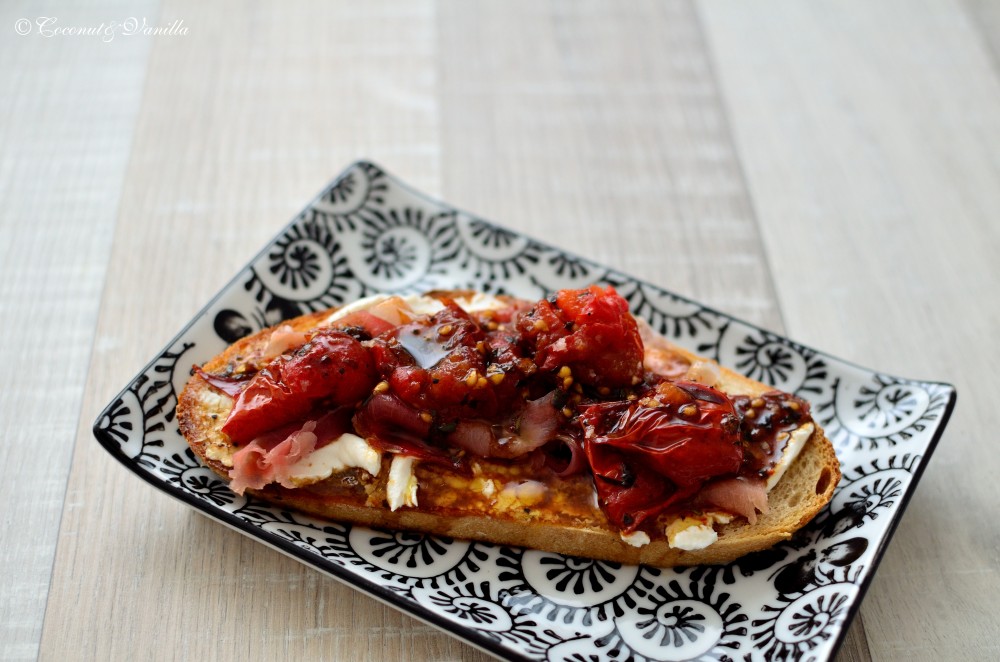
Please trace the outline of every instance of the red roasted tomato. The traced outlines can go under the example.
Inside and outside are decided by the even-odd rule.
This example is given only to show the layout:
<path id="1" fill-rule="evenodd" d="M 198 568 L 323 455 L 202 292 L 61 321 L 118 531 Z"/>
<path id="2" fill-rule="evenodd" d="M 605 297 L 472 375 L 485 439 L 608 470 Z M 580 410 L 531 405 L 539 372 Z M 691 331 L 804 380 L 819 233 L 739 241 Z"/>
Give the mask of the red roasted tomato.
<path id="1" fill-rule="evenodd" d="M 293 353 L 278 357 L 250 380 L 246 387 L 237 397 L 233 409 L 221 429 L 236 443 L 248 442 L 257 436 L 286 423 L 301 420 L 321 401 L 332 407 L 354 404 L 369 394 L 377 381 L 377 374 L 371 355 L 361 343 L 354 338 L 338 330 L 323 329 L 317 332 L 311 340 Z"/>
<path id="2" fill-rule="evenodd" d="M 543 371 L 558 371 L 564 366 L 569 367 L 574 380 L 589 386 L 616 388 L 626 388 L 639 384 L 643 377 L 643 347 L 636 323 L 628 311 L 627 302 L 610 287 L 602 289 L 595 285 L 585 289 L 560 291 L 552 298 L 540 301 L 527 313 L 519 318 L 517 328 L 534 353 L 536 362 Z"/>
<path id="3" fill-rule="evenodd" d="M 738 473 L 743 460 L 743 448 L 739 432 L 739 419 L 730 400 L 721 391 L 693 382 L 665 382 L 650 397 L 649 406 L 633 402 L 607 402 L 589 405 L 581 412 L 581 421 L 586 431 L 584 449 L 594 475 L 599 497 L 611 521 L 626 531 L 633 531 L 646 519 L 654 517 L 672 504 L 693 494 L 707 481 L 715 477 Z"/>

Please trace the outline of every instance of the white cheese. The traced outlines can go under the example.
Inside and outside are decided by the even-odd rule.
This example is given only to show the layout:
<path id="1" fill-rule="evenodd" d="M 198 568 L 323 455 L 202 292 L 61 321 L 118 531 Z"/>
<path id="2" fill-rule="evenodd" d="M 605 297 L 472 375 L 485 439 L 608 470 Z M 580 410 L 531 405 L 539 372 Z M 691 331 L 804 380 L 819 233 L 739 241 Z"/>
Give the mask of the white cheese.
<path id="1" fill-rule="evenodd" d="M 418 315 L 432 315 L 443 309 L 443 305 L 439 300 L 429 297 L 418 295 L 409 295 L 402 298 L 412 312 Z"/>
<path id="2" fill-rule="evenodd" d="M 403 506 L 409 506 L 413 507 L 418 505 L 417 496 L 417 490 L 418 486 L 416 477 L 413 472 L 416 461 L 412 456 L 395 455 L 390 466 L 389 474 L 386 488 L 387 500 L 391 510 L 394 511 Z"/>
<path id="3" fill-rule="evenodd" d="M 717 540 L 718 536 L 712 525 L 711 518 L 706 522 L 696 518 L 685 517 L 674 520 L 666 528 L 665 532 L 670 548 L 692 551 L 706 548 Z"/>
<path id="4" fill-rule="evenodd" d="M 363 298 L 341 307 L 329 316 L 322 324 L 327 325 L 354 312 L 362 310 L 366 310 L 390 298 L 390 295 L 384 294 L 377 294 Z"/>
<path id="5" fill-rule="evenodd" d="M 790 433 L 786 433 L 778 437 L 777 443 L 785 443 L 781 458 L 768 479 L 766 487 L 769 492 L 780 480 L 789 467 L 794 461 L 815 430 L 813 423 L 806 423 Z"/>
<path id="6" fill-rule="evenodd" d="M 224 414 L 228 415 L 229 410 L 232 408 L 234 401 L 232 397 L 209 389 L 202 389 L 198 394 L 199 405 L 209 414 Z"/>
<path id="7" fill-rule="evenodd" d="M 714 528 L 714 524 L 726 524 L 732 520 L 732 516 L 719 512 L 710 512 L 701 517 L 684 517 L 673 520 L 665 529 L 668 545 L 672 548 L 693 551 L 703 549 L 717 541 L 718 535 Z"/>
<path id="8" fill-rule="evenodd" d="M 197 397 L 203 416 L 210 417 L 219 425 L 226 420 L 234 404 L 233 398 L 227 395 L 219 393 L 211 389 L 203 389 L 197 392 Z M 205 454 L 208 459 L 219 462 L 228 467 L 233 467 L 233 455 L 236 450 L 224 435 L 220 433 L 209 436 L 205 446 Z"/>
<path id="9" fill-rule="evenodd" d="M 641 547 L 650 543 L 650 538 L 648 534 L 642 531 L 636 531 L 630 534 L 621 533 L 620 536 L 624 542 L 634 547 Z"/>
<path id="10" fill-rule="evenodd" d="M 695 525 L 683 529 L 677 532 L 672 536 L 668 537 L 669 547 L 689 551 L 693 551 L 703 549 L 717 541 L 718 535 L 714 529 L 708 525 Z"/>
<path id="11" fill-rule="evenodd" d="M 486 294 L 479 292 L 475 292 L 470 296 L 457 298 L 455 301 L 460 307 L 469 312 L 503 309 L 507 306 L 503 301 L 492 295 Z"/>
<path id="12" fill-rule="evenodd" d="M 233 467 L 233 457 L 235 450 L 232 444 L 215 441 L 209 441 L 205 447 L 205 454 L 208 459 L 217 461 L 227 467 Z"/>
<path id="13" fill-rule="evenodd" d="M 700 360 L 694 362 L 689 368 L 685 375 L 685 379 L 703 384 L 710 387 L 715 387 L 718 383 L 720 375 L 720 366 L 714 361 L 708 360 L 704 361 Z"/>
<path id="14" fill-rule="evenodd" d="M 394 295 L 382 294 L 376 294 L 358 300 L 342 307 L 333 313 L 325 320 L 323 324 L 328 325 L 350 314 L 358 311 L 367 310 L 391 298 Z M 468 312 L 500 309 L 506 306 L 501 300 L 494 296 L 477 292 L 467 297 L 460 297 L 455 300 L 458 305 Z M 432 315 L 444 308 L 443 304 L 437 299 L 421 295 L 408 295 L 399 298 L 409 310 L 416 315 Z"/>
<path id="15" fill-rule="evenodd" d="M 507 483 L 503 488 L 498 497 L 498 505 L 505 509 L 515 509 L 535 506 L 544 500 L 548 489 L 545 484 L 534 480 L 523 480 Z"/>
<path id="16" fill-rule="evenodd" d="M 727 513 L 717 512 L 711 512 L 706 515 L 711 519 L 712 523 L 726 524 L 732 521 L 733 517 Z"/>
<path id="17" fill-rule="evenodd" d="M 362 438 L 353 434 L 345 433 L 336 440 L 304 457 L 289 468 L 290 482 L 297 487 L 314 483 L 324 480 L 337 472 L 354 467 L 363 469 L 373 476 L 378 475 L 381 467 L 381 455 Z"/>
<path id="18" fill-rule="evenodd" d="M 458 297 L 453 300 L 463 309 L 468 312 L 502 309 L 507 306 L 504 302 L 492 295 L 475 292 L 470 296 Z M 444 308 L 443 303 L 437 299 L 421 295 L 408 295 L 401 298 L 415 315 L 433 315 Z"/>
<path id="19" fill-rule="evenodd" d="M 599 497 L 596 488 L 592 486 L 591 495 L 591 504 L 594 510 L 600 510 Z"/>

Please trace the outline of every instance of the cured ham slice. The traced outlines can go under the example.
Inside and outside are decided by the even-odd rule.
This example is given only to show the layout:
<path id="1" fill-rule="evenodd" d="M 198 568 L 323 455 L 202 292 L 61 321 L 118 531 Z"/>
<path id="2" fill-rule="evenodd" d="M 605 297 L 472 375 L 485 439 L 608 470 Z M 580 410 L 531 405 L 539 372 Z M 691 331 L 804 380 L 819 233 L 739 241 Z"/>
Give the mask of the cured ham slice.
<path id="1" fill-rule="evenodd" d="M 256 438 L 233 455 L 233 467 L 230 473 L 231 487 L 235 493 L 243 494 L 246 489 L 260 489 L 270 483 L 276 482 L 286 487 L 294 487 L 289 475 L 290 468 L 313 451 L 326 445 L 340 436 L 346 428 L 347 422 L 344 410 L 329 413 L 316 420 L 307 421 L 300 426 L 286 426 Z"/>
<path id="2" fill-rule="evenodd" d="M 263 360 L 267 360 L 275 358 L 292 349 L 296 349 L 304 344 L 308 341 L 309 333 L 295 331 L 290 325 L 282 325 L 272 333 L 262 355 Z"/>
<path id="3" fill-rule="evenodd" d="M 447 437 L 447 441 L 480 457 L 490 457 L 491 448 L 494 444 L 495 438 L 491 425 L 483 421 L 459 421 L 456 425 L 455 430 Z"/>
<path id="4" fill-rule="evenodd" d="M 728 512 L 746 517 L 751 524 L 756 523 L 758 511 L 765 515 L 768 511 L 768 499 L 765 481 L 748 477 L 741 476 L 717 480 L 704 485 L 698 496 L 699 500 Z"/>

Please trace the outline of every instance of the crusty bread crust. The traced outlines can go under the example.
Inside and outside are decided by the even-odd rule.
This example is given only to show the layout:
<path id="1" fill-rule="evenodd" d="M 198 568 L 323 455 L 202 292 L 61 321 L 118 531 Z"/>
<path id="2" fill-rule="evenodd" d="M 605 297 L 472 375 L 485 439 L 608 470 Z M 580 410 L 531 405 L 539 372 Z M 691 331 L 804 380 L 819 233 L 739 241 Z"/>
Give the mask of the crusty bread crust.
<path id="1" fill-rule="evenodd" d="M 561 478 L 545 470 L 527 476 L 517 467 L 501 461 L 474 460 L 472 476 L 458 476 L 436 466 L 417 464 L 418 506 L 390 511 L 384 495 L 389 459 L 384 457 L 382 470 L 376 478 L 354 468 L 311 486 L 291 490 L 277 485 L 247 491 L 271 503 L 324 518 L 392 529 L 407 529 L 435 535 L 491 542 L 630 564 L 644 564 L 662 567 L 726 563 L 790 538 L 828 503 L 841 476 L 838 459 L 819 425 L 783 478 L 769 494 L 769 511 L 752 524 L 739 517 L 724 525 L 716 525 L 718 540 L 704 549 L 692 551 L 671 548 L 662 534 L 639 548 L 626 543 L 595 503 L 590 475 Z M 181 394 L 177 410 L 180 428 L 193 451 L 216 473 L 228 481 L 233 447 L 220 429 L 233 403 L 195 373 Z M 267 329 L 238 341 L 203 366 L 208 373 L 233 373 L 259 360 L 273 329 Z M 729 394 L 757 395 L 773 389 L 722 367 L 717 387 Z M 528 478 L 541 481 L 549 488 L 525 502 L 503 491 L 504 485 L 514 485 Z M 301 332 L 319 326 L 333 311 L 308 314 L 285 322 Z M 680 347 L 670 349 L 691 363 L 703 359 Z M 664 515 L 653 528 L 661 532 L 672 517 Z M 491 481 L 496 490 L 482 489 Z"/>

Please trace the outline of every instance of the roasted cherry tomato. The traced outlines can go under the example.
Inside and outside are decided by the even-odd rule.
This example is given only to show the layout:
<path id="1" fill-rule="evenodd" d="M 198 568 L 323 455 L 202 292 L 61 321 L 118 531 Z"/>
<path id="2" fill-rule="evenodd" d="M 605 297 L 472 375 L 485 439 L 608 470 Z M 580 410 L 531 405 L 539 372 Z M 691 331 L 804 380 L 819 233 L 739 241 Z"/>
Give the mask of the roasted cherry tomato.
<path id="1" fill-rule="evenodd" d="M 534 351 L 536 364 L 544 371 L 557 371 L 568 366 L 575 381 L 592 386 L 614 388 L 629 387 L 641 383 L 643 375 L 643 345 L 634 319 L 628 312 L 628 303 L 610 287 L 603 289 L 592 286 L 585 289 L 560 291 L 551 299 L 541 301 L 518 320 L 518 329 Z"/>
<path id="2" fill-rule="evenodd" d="M 607 402 L 587 406 L 581 413 L 581 422 L 587 432 L 584 449 L 594 474 L 599 497 L 612 521 L 627 531 L 634 530 L 643 520 L 654 516 L 677 501 L 691 495 L 705 482 L 715 477 L 738 473 L 743 460 L 743 448 L 739 432 L 739 419 L 730 400 L 718 390 L 692 382 L 663 383 L 666 388 L 651 394 L 646 406 L 637 402 Z"/>
<path id="3" fill-rule="evenodd" d="M 493 388 L 495 384 L 487 378 L 486 335 L 469 314 L 452 301 L 446 299 L 444 308 L 429 318 L 403 325 L 393 334 L 379 337 L 372 347 L 382 377 L 387 380 L 393 392 L 407 405 L 417 410 L 434 413 L 442 421 L 473 417 L 491 417 L 497 413 L 497 400 Z"/>
<path id="4" fill-rule="evenodd" d="M 356 403 L 370 393 L 378 378 L 372 358 L 368 350 L 355 339 L 342 331 L 326 329 L 316 333 L 309 342 L 291 354 L 280 356 L 252 378 L 244 390 L 237 396 L 235 404 L 222 429 L 235 443 L 247 442 L 261 434 L 286 423 L 303 419 L 321 400 L 331 407 Z"/>

